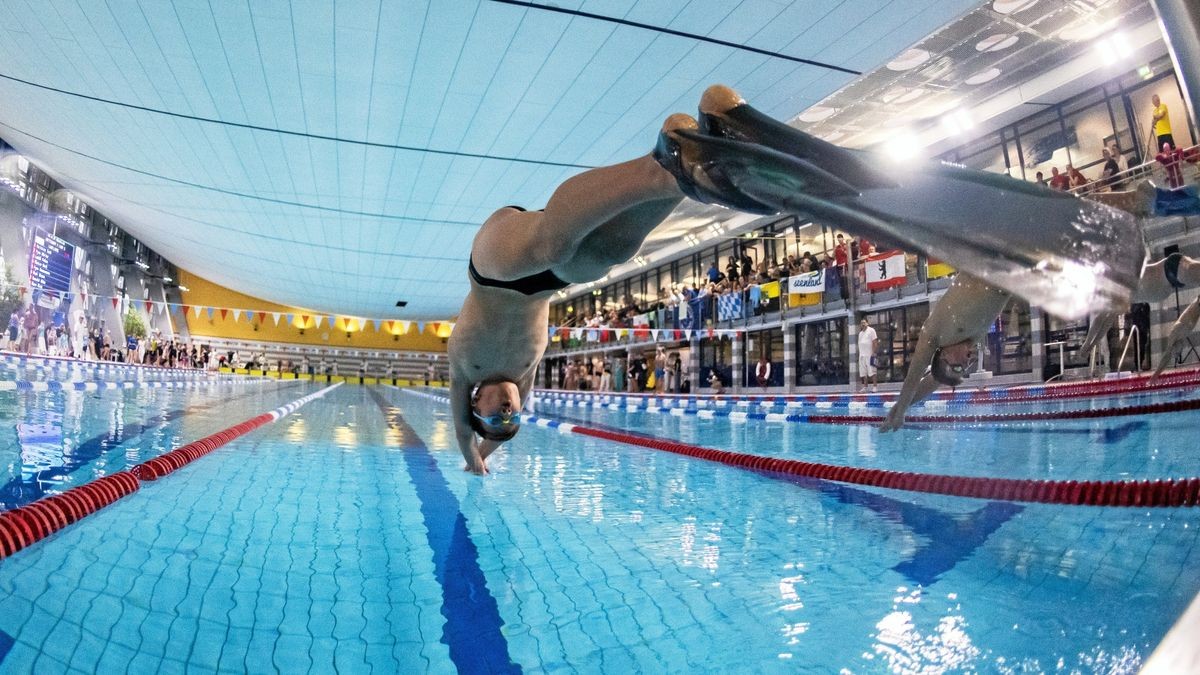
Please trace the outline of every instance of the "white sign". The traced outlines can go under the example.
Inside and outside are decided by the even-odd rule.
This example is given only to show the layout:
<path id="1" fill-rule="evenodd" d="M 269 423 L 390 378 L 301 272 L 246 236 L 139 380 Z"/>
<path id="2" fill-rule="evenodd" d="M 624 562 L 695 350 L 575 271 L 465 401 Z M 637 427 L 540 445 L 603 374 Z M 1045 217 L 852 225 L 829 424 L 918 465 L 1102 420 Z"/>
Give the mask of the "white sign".
<path id="1" fill-rule="evenodd" d="M 824 274 L 824 269 L 817 271 L 794 275 L 790 276 L 788 280 L 788 294 L 806 294 L 823 292 L 825 283 Z"/>

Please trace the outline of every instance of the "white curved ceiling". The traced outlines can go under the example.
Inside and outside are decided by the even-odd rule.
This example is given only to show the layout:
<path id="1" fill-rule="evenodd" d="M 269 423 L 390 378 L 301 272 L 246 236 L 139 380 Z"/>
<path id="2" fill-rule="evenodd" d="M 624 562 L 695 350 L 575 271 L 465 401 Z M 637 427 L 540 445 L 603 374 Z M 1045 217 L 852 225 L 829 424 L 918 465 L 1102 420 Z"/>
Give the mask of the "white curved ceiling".
<path id="1" fill-rule="evenodd" d="M 853 79 L 853 74 L 795 61 L 804 58 L 854 71 L 870 71 L 975 5 L 978 0 L 833 0 L 579 1 L 536 7 L 532 3 L 458 0 L 406 1 L 125 0 L 0 2 L 0 136 L 174 264 L 235 290 L 285 304 L 362 317 L 443 318 L 454 315 L 467 288 L 465 267 L 471 241 L 482 219 L 505 203 L 541 207 L 559 182 L 584 168 L 623 160 L 649 151 L 662 118 L 675 110 L 692 111 L 705 85 L 729 83 L 767 113 L 788 120 Z"/>

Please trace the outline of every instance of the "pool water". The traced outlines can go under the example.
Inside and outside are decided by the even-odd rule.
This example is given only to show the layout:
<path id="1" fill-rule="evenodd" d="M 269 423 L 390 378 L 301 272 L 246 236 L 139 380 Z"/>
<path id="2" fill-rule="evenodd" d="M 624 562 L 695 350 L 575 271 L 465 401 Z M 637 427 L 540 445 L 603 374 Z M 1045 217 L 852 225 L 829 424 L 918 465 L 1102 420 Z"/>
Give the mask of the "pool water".
<path id="1" fill-rule="evenodd" d="M 491 460 L 487 478 L 465 474 L 445 404 L 393 388 L 344 386 L 0 563 L 0 671 L 243 672 L 626 672 L 1135 671 L 1196 592 L 1198 510 L 1071 507 L 1017 504 L 917 494 L 777 476 L 531 426 Z M 726 449 L 861 466 L 974 475 L 1068 478 L 1180 477 L 1199 473 L 1187 450 L 1195 412 L 1098 421 L 907 429 L 885 436 L 870 427 L 711 419 L 603 409 L 556 408 L 550 414 Z M 317 385 L 269 383 L 257 387 L 99 392 L 72 404 L 73 392 L 8 392 L 0 400 L 12 434 L 0 454 L 10 480 L 53 469 L 57 442 L 62 464 L 83 441 L 111 432 L 117 419 L 131 432 L 65 474 L 73 483 L 104 474 L 313 392 Z M 64 430 L 27 455 L 14 426 L 25 423 Z"/>

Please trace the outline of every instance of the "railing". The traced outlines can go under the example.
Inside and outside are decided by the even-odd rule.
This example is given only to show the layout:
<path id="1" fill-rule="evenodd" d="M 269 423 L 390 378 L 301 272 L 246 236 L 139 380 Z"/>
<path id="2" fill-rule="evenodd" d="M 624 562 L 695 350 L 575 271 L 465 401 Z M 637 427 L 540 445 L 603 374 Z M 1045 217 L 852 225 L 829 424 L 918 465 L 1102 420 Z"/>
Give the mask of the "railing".
<path id="1" fill-rule="evenodd" d="M 550 352 L 596 351 L 619 346 L 656 343 L 653 331 L 659 331 L 658 342 L 677 341 L 672 331 L 700 330 L 702 335 L 710 328 L 716 331 L 742 330 L 799 316 L 820 320 L 822 316 L 840 312 L 858 305 L 871 304 L 880 296 L 889 299 L 930 292 L 938 287 L 928 277 L 928 262 L 921 255 L 915 274 L 910 272 L 905 285 L 884 291 L 869 291 L 853 271 L 841 275 L 839 283 L 826 287 L 818 304 L 791 307 L 787 291 L 789 276 L 773 282 L 779 284 L 780 293 L 773 297 L 764 296 L 758 304 L 751 304 L 752 294 L 749 289 L 718 295 L 708 295 L 683 305 L 643 313 L 639 316 L 651 315 L 646 325 L 626 326 L 616 329 L 608 327 L 558 326 L 568 331 L 552 342 Z M 720 298 L 740 292 L 741 305 L 734 315 L 721 319 Z M 627 331 L 620 338 L 615 331 Z M 589 339 L 590 331 L 594 331 L 594 339 Z M 852 265 L 845 269 L 854 270 Z"/>
<path id="2" fill-rule="evenodd" d="M 1135 368 L 1135 372 L 1140 372 L 1141 368 L 1140 340 L 1135 340 L 1139 335 L 1138 325 L 1134 324 L 1127 338 L 1115 371 L 1120 372 L 1131 343 L 1134 343 L 1136 361 Z"/>
<path id="3" fill-rule="evenodd" d="M 1165 180 L 1167 176 L 1166 167 L 1154 159 L 1148 161 L 1120 172 L 1111 177 L 1097 179 L 1079 187 L 1073 188 L 1068 191 L 1078 196 L 1084 196 L 1109 190 L 1112 185 L 1124 183 L 1127 189 L 1133 187 L 1129 184 L 1135 179 L 1150 176 L 1158 179 Z M 1190 157 L 1200 152 L 1200 144 L 1181 149 L 1183 154 Z M 1200 164 L 1191 164 L 1196 169 L 1192 180 L 1200 180 Z"/>

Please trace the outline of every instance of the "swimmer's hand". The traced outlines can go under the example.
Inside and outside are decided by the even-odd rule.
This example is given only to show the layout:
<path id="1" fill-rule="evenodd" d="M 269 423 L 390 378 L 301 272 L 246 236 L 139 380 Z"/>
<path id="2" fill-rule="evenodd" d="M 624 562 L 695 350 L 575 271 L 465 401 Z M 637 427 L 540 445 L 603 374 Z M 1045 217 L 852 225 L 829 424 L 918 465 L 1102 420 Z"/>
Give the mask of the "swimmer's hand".
<path id="1" fill-rule="evenodd" d="M 479 475 L 487 475 L 489 471 L 485 460 L 478 458 L 471 463 L 464 465 L 463 470 Z"/>
<path id="2" fill-rule="evenodd" d="M 477 475 L 485 475 L 489 473 L 486 461 L 486 457 L 481 451 L 482 443 L 477 439 L 473 438 L 470 443 L 470 449 L 469 453 L 466 457 L 466 463 L 463 470 L 468 471 Z"/>
<path id="3" fill-rule="evenodd" d="M 902 406 L 894 405 L 889 411 L 884 420 L 879 427 L 880 431 L 884 433 L 900 429 L 903 425 L 905 416 L 905 411 Z"/>

